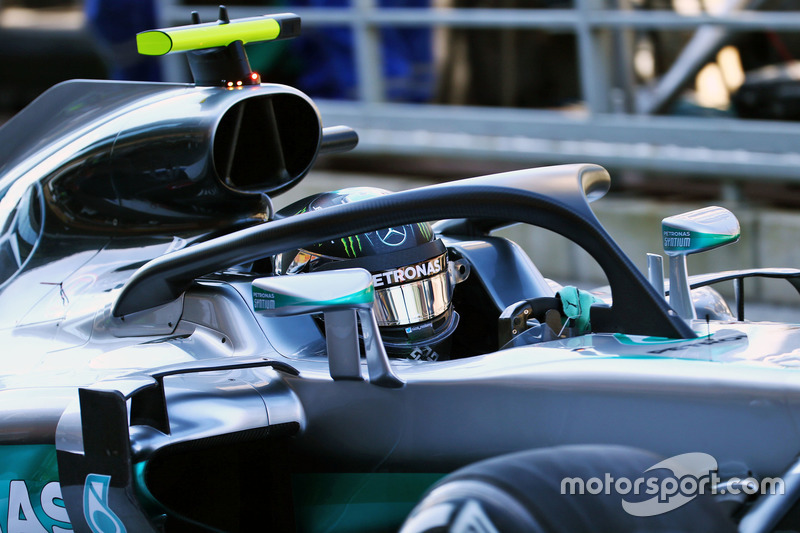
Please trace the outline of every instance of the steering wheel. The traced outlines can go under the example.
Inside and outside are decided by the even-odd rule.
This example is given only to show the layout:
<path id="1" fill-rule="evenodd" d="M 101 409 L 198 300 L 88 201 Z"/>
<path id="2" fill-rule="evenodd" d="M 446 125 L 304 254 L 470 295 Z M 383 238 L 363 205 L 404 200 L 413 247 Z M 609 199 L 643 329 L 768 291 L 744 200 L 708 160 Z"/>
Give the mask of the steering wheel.
<path id="1" fill-rule="evenodd" d="M 563 310 L 561 298 L 556 297 L 538 297 L 519 301 L 505 308 L 498 319 L 498 349 L 508 347 L 552 340 L 563 337 L 571 336 L 571 329 L 563 325 Z"/>

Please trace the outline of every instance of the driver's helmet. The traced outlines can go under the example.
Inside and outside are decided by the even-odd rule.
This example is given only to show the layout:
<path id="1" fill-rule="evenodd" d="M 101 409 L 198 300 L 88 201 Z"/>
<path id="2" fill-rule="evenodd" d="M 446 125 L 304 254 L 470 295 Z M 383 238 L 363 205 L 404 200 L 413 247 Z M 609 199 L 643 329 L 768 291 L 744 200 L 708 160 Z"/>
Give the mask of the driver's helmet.
<path id="1" fill-rule="evenodd" d="M 449 337 L 457 327 L 459 317 L 451 305 L 454 284 L 465 276 L 450 268 L 445 244 L 435 236 L 429 223 L 416 223 L 386 228 L 319 243 L 275 256 L 274 263 L 275 272 L 279 275 L 348 268 L 363 268 L 372 273 L 375 292 L 375 314 L 387 352 L 391 356 L 427 360 L 436 360 L 448 358 Z M 370 187 L 354 187 L 318 194 L 295 203 L 279 211 L 276 217 L 280 218 L 388 194 L 386 190 Z"/>

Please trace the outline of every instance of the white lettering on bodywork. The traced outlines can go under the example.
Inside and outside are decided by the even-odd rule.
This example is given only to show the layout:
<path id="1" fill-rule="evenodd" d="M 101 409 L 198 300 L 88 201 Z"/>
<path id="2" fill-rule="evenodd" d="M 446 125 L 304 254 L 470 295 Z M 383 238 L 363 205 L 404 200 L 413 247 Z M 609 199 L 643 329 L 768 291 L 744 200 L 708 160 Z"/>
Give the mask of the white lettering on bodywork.
<path id="1" fill-rule="evenodd" d="M 48 533 L 47 529 L 41 524 L 32 507 L 27 486 L 24 480 L 11 480 L 9 487 L 9 493 L 7 523 L 8 533 Z"/>
<path id="2" fill-rule="evenodd" d="M 7 528 L 7 533 L 56 533 L 69 533 L 73 529 L 52 525 L 52 530 L 42 523 L 42 518 L 36 514 L 31 501 L 31 493 L 25 480 L 11 480 L 8 487 Z M 53 521 L 58 522 L 65 526 L 69 526 L 70 522 L 68 514 L 63 504 L 62 494 L 59 482 L 54 481 L 47 484 L 42 488 L 39 500 L 42 511 L 47 518 Z M 3 533 L 2 527 L 0 533 Z"/>

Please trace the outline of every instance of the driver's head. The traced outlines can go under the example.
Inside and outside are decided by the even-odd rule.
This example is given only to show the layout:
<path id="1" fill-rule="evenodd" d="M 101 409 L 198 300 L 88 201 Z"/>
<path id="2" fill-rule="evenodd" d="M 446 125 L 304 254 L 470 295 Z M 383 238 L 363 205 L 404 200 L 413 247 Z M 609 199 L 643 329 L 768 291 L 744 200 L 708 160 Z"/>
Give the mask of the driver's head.
<path id="1" fill-rule="evenodd" d="M 387 352 L 391 355 L 430 360 L 446 358 L 448 339 L 458 324 L 458 315 L 452 308 L 452 298 L 455 276 L 450 271 L 446 248 L 440 239 L 435 238 L 429 223 L 414 223 L 382 229 L 315 244 L 307 247 L 280 254 L 275 257 L 275 270 L 277 274 L 286 274 L 348 268 L 363 268 L 372 273 L 375 292 L 375 314 Z M 385 190 L 369 187 L 356 187 L 316 195 L 286 207 L 277 214 L 284 217 L 388 194 Z"/>

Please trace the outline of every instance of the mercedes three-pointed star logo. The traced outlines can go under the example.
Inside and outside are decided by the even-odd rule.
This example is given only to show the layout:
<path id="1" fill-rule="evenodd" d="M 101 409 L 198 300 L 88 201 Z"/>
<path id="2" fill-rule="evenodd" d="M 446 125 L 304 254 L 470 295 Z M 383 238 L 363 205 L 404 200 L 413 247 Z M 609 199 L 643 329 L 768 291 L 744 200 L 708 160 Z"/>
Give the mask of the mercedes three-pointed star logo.
<path id="1" fill-rule="evenodd" d="M 404 243 L 406 239 L 406 231 L 405 227 L 396 228 L 392 227 L 376 232 L 381 242 L 389 246 L 398 246 Z"/>

